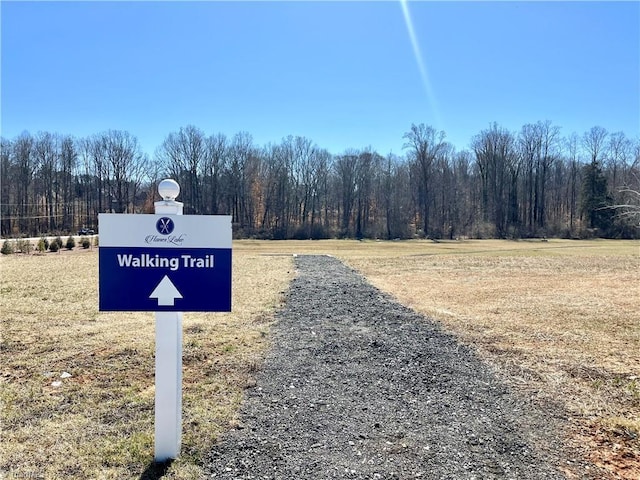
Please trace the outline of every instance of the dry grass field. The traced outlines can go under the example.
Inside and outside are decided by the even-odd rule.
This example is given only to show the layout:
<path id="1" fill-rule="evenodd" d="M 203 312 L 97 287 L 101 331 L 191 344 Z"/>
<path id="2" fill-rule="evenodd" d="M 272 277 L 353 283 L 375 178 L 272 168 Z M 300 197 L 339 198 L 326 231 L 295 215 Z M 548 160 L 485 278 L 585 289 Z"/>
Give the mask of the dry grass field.
<path id="1" fill-rule="evenodd" d="M 0 479 L 121 479 L 158 478 L 153 461 L 154 383 L 154 317 L 152 313 L 99 313 L 97 303 L 97 251 L 81 251 L 0 257 L 0 382 L 1 420 Z M 199 461 L 218 435 L 232 424 L 244 390 L 266 344 L 270 317 L 279 304 L 293 274 L 291 257 L 268 257 L 239 252 L 234 257 L 233 286 L 233 313 L 186 313 L 183 322 L 183 436 L 181 457 L 168 468 L 166 478 L 195 479 L 200 475 Z"/>
<path id="2" fill-rule="evenodd" d="M 299 241 L 281 242 L 245 241 L 234 242 L 233 313 L 184 314 L 183 441 L 182 456 L 166 470 L 164 478 L 191 479 L 200 476 L 199 461 L 219 433 L 233 425 L 235 411 L 268 342 L 269 323 L 294 272 L 290 253 L 324 253 L 334 255 L 364 274 L 372 283 L 405 304 L 438 320 L 446 329 L 477 349 L 516 390 L 566 409 L 573 425 L 566 438 L 581 448 L 585 456 L 612 478 L 640 479 L 640 243 L 629 241 L 551 241 L 546 242 L 474 241 L 450 242 Z M 0 453 L 0 478 L 72 478 L 85 479 L 158 478 L 153 466 L 154 322 L 152 313 L 98 313 L 97 308 L 97 252 L 83 250 L 56 254 L 0 256 L 0 379 L 2 446 Z"/>

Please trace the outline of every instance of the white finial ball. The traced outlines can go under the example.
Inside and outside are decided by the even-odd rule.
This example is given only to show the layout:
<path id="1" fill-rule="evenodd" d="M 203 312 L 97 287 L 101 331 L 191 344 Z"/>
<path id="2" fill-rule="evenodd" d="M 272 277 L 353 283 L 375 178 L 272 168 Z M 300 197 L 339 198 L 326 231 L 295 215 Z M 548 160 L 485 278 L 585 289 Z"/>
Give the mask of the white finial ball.
<path id="1" fill-rule="evenodd" d="M 180 186 L 175 180 L 171 179 L 164 179 L 159 183 L 158 188 L 158 192 L 162 198 L 166 201 L 172 201 L 176 199 L 180 192 Z"/>

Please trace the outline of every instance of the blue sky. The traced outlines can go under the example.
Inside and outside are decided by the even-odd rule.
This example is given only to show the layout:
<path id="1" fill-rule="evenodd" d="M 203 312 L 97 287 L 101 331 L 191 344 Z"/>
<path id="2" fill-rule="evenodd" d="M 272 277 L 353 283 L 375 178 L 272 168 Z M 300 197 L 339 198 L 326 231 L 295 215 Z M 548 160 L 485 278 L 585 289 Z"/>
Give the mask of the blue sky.
<path id="1" fill-rule="evenodd" d="M 383 154 L 403 152 L 403 135 L 413 123 L 425 123 L 442 130 L 458 149 L 467 148 L 471 138 L 494 122 L 515 132 L 525 124 L 548 119 L 566 135 L 583 132 L 596 125 L 637 138 L 640 134 L 640 2 L 406 2 L 407 16 L 401 2 L 27 2 L 1 1 L 1 134 L 11 139 L 25 130 L 57 132 L 81 137 L 111 129 L 128 130 L 150 155 L 169 133 L 192 123 L 209 134 L 249 132 L 259 146 L 298 134 L 338 155 L 349 148 L 372 148 Z"/>

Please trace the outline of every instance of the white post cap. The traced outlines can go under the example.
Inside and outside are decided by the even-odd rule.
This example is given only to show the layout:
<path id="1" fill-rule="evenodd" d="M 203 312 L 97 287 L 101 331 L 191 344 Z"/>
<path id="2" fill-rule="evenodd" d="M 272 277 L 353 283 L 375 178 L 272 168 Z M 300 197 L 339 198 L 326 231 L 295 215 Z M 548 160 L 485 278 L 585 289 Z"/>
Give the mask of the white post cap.
<path id="1" fill-rule="evenodd" d="M 174 179 L 163 179 L 158 185 L 158 192 L 163 199 L 162 201 L 155 202 L 155 213 L 165 215 L 183 215 L 183 203 L 175 201 L 175 198 L 180 194 L 180 186 Z"/>
<path id="2" fill-rule="evenodd" d="M 174 201 L 180 193 L 180 186 L 175 180 L 171 179 L 164 179 L 159 183 L 158 188 L 158 192 L 164 201 Z"/>

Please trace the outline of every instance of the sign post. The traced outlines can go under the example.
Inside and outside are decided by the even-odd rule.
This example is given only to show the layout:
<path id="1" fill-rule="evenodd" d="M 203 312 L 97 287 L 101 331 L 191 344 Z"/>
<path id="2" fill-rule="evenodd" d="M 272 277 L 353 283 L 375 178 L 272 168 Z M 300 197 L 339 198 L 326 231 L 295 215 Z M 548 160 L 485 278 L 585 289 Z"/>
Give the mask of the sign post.
<path id="1" fill-rule="evenodd" d="M 155 312 L 155 319 L 155 436 L 154 458 L 156 462 L 161 462 L 178 457 L 181 447 L 182 413 L 182 312 Z M 167 179 L 159 183 L 158 190 L 163 200 L 155 203 L 155 213 L 163 215 L 183 215 L 183 203 L 175 201 L 180 191 L 179 185 L 175 181 Z M 178 298 L 167 283 L 165 276 L 151 294 L 151 298 L 157 298 L 159 305 L 167 305 L 173 302 L 172 298 Z M 170 223 L 166 222 L 160 228 L 169 228 Z"/>
<path id="2" fill-rule="evenodd" d="M 183 215 L 183 203 L 175 201 L 181 189 L 175 181 L 167 179 L 159 183 L 158 190 L 163 200 L 155 203 L 155 215 L 143 214 L 99 214 L 100 237 L 99 260 L 99 311 L 155 311 L 156 344 L 155 376 L 155 461 L 160 462 L 176 458 L 180 453 L 182 413 L 182 320 L 184 311 L 214 312 L 231 312 L 231 271 L 232 243 L 231 216 L 215 215 Z"/>
<path id="3" fill-rule="evenodd" d="M 155 378 L 155 443 L 154 458 L 156 462 L 163 462 L 169 459 L 175 459 L 179 455 L 181 444 L 182 416 L 182 324 L 183 312 L 155 312 L 156 335 Z"/>

